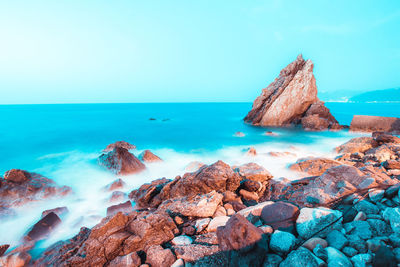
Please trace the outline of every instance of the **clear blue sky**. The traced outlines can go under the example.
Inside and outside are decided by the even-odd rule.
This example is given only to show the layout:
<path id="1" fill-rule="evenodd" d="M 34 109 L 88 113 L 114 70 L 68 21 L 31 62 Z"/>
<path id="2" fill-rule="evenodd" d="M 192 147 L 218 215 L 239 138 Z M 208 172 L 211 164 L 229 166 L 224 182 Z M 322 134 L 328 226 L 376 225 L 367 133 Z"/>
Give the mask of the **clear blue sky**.
<path id="1" fill-rule="evenodd" d="M 176 1 L 172 0 L 158 1 L 109 0 L 105 1 L 73 0 L 42 1 L 28 0 L 0 0 L 0 103 L 59 103 L 124 102 L 241 101 L 252 101 L 278 74 L 281 68 L 296 58 L 298 52 L 314 61 L 317 84 L 320 91 L 329 92 L 347 90 L 366 91 L 400 86 L 400 1 L 329 1 L 325 0 L 305 1 L 215 1 Z"/>

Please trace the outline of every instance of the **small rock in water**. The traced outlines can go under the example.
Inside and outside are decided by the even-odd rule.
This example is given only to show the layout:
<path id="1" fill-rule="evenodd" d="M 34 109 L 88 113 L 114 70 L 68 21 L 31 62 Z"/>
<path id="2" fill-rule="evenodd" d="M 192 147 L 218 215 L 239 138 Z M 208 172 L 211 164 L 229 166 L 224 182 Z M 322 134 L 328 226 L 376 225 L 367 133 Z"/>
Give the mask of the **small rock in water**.
<path id="1" fill-rule="evenodd" d="M 136 148 L 136 146 L 125 141 L 117 141 L 117 142 L 107 145 L 107 146 L 103 151 L 103 152 L 107 152 L 111 151 L 115 148 L 117 147 L 121 147 L 127 149 L 127 150 L 131 150 Z"/>
<path id="2" fill-rule="evenodd" d="M 61 219 L 53 212 L 51 212 L 45 216 L 34 225 L 27 235 L 27 236 L 30 240 L 39 240 L 45 237 L 51 233 L 54 229 L 57 226 L 61 223 Z"/>
<path id="3" fill-rule="evenodd" d="M 49 213 L 53 212 L 60 217 L 62 217 L 68 213 L 69 211 L 67 207 L 59 207 L 57 208 L 51 209 L 43 211 L 41 217 L 42 218 L 49 214 Z"/>
<path id="4" fill-rule="evenodd" d="M 244 133 L 240 132 L 236 132 L 234 136 L 239 137 L 243 137 L 246 135 Z"/>
<path id="5" fill-rule="evenodd" d="M 159 162 L 163 160 L 154 154 L 149 150 L 146 150 L 142 152 L 138 157 L 141 161 L 149 163 L 155 162 Z"/>

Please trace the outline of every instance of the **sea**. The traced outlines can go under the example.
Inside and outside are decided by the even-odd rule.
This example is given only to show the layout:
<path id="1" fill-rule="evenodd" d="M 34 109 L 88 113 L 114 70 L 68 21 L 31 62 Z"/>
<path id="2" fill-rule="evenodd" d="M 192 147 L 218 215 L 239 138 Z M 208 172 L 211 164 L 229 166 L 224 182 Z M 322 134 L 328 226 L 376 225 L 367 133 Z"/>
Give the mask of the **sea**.
<path id="1" fill-rule="evenodd" d="M 0 177 L 9 169 L 21 169 L 41 174 L 53 180 L 59 185 L 66 185 L 72 187 L 73 195 L 60 199 L 47 199 L 31 203 L 25 206 L 16 208 L 17 216 L 0 220 L 0 244 L 9 244 L 13 247 L 18 245 L 22 237 L 40 218 L 43 210 L 64 206 L 68 208 L 69 212 L 62 223 L 50 237 L 38 244 L 38 253 L 56 241 L 68 239 L 77 234 L 82 226 L 91 227 L 98 223 L 106 214 L 106 208 L 114 203 L 110 202 L 110 192 L 104 192 L 103 187 L 121 177 L 128 185 L 122 192 L 128 193 L 143 184 L 162 177 L 172 179 L 189 171 L 188 167 L 193 161 L 208 164 L 221 160 L 233 166 L 255 162 L 265 167 L 276 178 L 299 179 L 299 174 L 290 171 L 287 167 L 299 158 L 313 156 L 335 157 L 334 148 L 354 137 L 368 135 L 364 133 L 354 133 L 347 130 L 335 131 L 311 132 L 296 128 L 285 129 L 255 127 L 243 122 L 243 118 L 251 108 L 251 103 L 124 103 L 122 104 L 64 104 L 32 105 L 0 105 Z M 135 175 L 120 177 L 100 167 L 96 161 L 107 145 L 121 139 L 137 146 L 132 152 L 137 156 L 144 150 L 149 149 L 164 161 L 148 164 L 146 171 Z M 340 124 L 349 125 L 353 115 L 368 115 L 400 117 L 400 103 L 365 103 L 327 102 L 326 104 Z M 271 156 L 268 152 L 291 152 L 285 156 L 279 157 Z M 249 156 L 246 152 L 251 146 L 257 150 L 257 156 Z M 236 132 L 241 132 L 244 136 L 238 136 Z"/>

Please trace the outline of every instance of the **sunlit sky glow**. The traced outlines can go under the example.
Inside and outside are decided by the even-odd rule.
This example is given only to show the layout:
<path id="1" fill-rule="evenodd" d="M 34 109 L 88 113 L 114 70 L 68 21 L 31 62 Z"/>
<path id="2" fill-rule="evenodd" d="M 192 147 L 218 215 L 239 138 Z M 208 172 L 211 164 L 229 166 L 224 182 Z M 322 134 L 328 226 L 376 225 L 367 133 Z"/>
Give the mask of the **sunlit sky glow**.
<path id="1" fill-rule="evenodd" d="M 400 1 L 328 1 L 324 0 L 306 1 L 203 1 L 172 0 L 158 1 L 109 0 L 105 1 L 59 0 L 55 1 L 23 0 L 0 1 L 0 103 L 92 103 L 121 102 L 192 102 L 215 101 L 252 101 L 278 74 L 280 69 L 296 58 L 299 53 L 314 61 L 317 84 L 320 91 L 342 91 L 347 90 L 362 91 L 400 87 Z"/>

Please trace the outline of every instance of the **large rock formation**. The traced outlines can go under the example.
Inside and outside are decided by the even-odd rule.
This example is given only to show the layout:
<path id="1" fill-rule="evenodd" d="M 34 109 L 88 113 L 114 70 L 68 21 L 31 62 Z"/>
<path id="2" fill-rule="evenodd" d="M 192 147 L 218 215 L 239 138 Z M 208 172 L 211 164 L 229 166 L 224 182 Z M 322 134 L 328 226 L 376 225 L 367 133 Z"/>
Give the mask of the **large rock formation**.
<path id="1" fill-rule="evenodd" d="M 338 123 L 321 101 L 317 98 L 317 90 L 315 78 L 313 74 L 313 62 L 310 60 L 305 61 L 300 54 L 297 59 L 281 70 L 279 77 L 266 88 L 262 90 L 262 94 L 254 101 L 252 109 L 247 115 L 244 120 L 258 126 L 287 126 L 301 124 L 304 128 L 312 130 L 337 129 L 341 128 Z"/>

